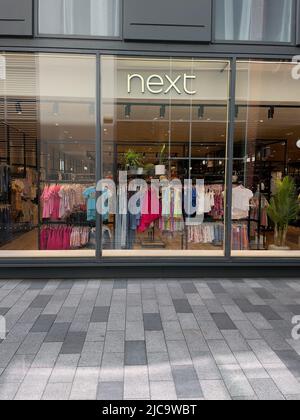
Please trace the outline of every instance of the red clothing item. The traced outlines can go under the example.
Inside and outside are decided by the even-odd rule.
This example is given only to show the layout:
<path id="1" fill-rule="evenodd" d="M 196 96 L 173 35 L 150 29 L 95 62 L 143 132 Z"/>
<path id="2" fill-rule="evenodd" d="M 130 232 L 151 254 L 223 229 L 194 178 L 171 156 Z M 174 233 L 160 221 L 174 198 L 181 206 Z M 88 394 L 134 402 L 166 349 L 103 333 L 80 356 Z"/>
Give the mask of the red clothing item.
<path id="1" fill-rule="evenodd" d="M 139 226 L 138 231 L 142 233 L 146 231 L 151 225 L 154 221 L 160 218 L 161 214 L 161 207 L 159 198 L 158 193 L 154 188 L 150 188 L 143 198 L 142 203 L 141 221 Z"/>
<path id="2" fill-rule="evenodd" d="M 53 207 L 51 215 L 51 220 L 59 220 L 60 216 L 59 212 L 60 208 L 60 198 L 59 193 L 61 189 L 61 186 L 57 185 L 56 185 L 51 188 L 53 188 L 52 192 L 53 196 Z"/>

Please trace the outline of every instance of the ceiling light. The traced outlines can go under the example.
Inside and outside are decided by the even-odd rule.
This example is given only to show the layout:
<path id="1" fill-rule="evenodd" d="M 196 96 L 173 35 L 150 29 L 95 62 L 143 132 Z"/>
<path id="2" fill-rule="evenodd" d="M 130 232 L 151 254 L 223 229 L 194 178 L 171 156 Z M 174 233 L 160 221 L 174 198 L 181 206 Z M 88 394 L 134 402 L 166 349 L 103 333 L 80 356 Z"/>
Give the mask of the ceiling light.
<path id="1" fill-rule="evenodd" d="M 200 105 L 198 109 L 198 119 L 203 119 L 205 111 L 205 109 L 203 105 Z"/>
<path id="2" fill-rule="evenodd" d="M 299 148 L 300 150 L 300 139 L 298 139 L 296 143 L 297 148 Z"/>
<path id="3" fill-rule="evenodd" d="M 57 116 L 59 113 L 59 106 L 58 102 L 54 102 L 53 107 L 53 108 L 52 112 L 54 116 Z"/>
<path id="4" fill-rule="evenodd" d="M 166 110 L 166 106 L 164 105 L 163 104 L 160 108 L 160 119 L 164 119 L 165 118 Z"/>
<path id="5" fill-rule="evenodd" d="M 95 115 L 95 105 L 96 104 L 92 103 L 89 105 L 89 115 L 91 115 L 91 116 Z"/>
<path id="6" fill-rule="evenodd" d="M 22 115 L 22 107 L 20 102 L 18 101 L 16 104 L 16 111 L 18 115 Z"/>
<path id="7" fill-rule="evenodd" d="M 128 103 L 125 107 L 125 118 L 130 118 L 131 114 L 131 105 L 129 104 Z"/>
<path id="8" fill-rule="evenodd" d="M 239 106 L 235 106 L 235 118 L 237 119 L 239 115 Z"/>
<path id="9" fill-rule="evenodd" d="M 269 120 L 273 120 L 274 116 L 275 110 L 274 106 L 271 106 L 268 111 L 268 118 Z"/>

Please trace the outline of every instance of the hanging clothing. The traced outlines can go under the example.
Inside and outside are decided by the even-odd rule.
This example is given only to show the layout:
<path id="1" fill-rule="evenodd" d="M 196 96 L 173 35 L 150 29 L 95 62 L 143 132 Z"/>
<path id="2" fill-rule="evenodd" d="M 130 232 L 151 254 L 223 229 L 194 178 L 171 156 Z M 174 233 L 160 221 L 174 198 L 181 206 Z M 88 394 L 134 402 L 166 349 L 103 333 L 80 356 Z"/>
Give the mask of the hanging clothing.
<path id="1" fill-rule="evenodd" d="M 250 201 L 253 197 L 253 192 L 249 189 L 246 188 L 242 186 L 238 186 L 238 187 L 232 189 L 232 219 L 235 220 L 244 219 L 249 217 L 250 203 Z"/>
<path id="2" fill-rule="evenodd" d="M 85 197 L 87 204 L 87 220 L 90 221 L 96 220 L 96 188 L 93 186 L 92 186 L 88 188 L 83 192 L 83 196 Z"/>
<path id="3" fill-rule="evenodd" d="M 241 224 L 235 223 L 232 226 L 232 250 L 248 250 L 249 248 L 249 244 L 248 227 L 246 223 Z"/>
<path id="4" fill-rule="evenodd" d="M 88 227 L 54 226 L 45 226 L 41 228 L 40 237 L 40 246 L 41 250 L 62 250 L 79 249 L 85 247 L 89 242 L 90 228 Z"/>
<path id="5" fill-rule="evenodd" d="M 161 214 L 161 208 L 159 198 L 159 192 L 154 188 L 149 188 L 147 192 L 144 195 L 142 199 L 141 209 L 142 209 L 141 213 L 141 217 L 140 224 L 138 228 L 139 233 L 145 232 L 151 225 L 154 221 L 159 219 Z"/>

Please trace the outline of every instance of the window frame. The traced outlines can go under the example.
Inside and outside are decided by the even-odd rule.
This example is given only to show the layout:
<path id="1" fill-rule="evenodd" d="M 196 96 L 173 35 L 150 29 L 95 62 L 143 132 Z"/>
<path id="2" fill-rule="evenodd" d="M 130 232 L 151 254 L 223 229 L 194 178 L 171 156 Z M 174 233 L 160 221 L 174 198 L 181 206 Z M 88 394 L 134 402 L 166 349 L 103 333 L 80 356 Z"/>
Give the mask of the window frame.
<path id="1" fill-rule="evenodd" d="M 213 0 L 212 3 L 212 44 L 239 45 L 247 45 L 280 46 L 295 46 L 297 43 L 297 23 L 298 9 L 300 5 L 300 0 L 292 0 L 291 38 L 290 42 L 263 41 L 229 40 L 220 40 L 216 38 L 216 30 L 215 32 L 216 26 L 216 2 L 220 0 Z"/>
<path id="2" fill-rule="evenodd" d="M 123 40 L 123 15 L 124 5 L 123 0 L 119 0 L 120 4 L 119 11 L 119 36 L 107 36 L 85 35 L 80 35 L 50 34 L 39 33 L 39 4 L 40 0 L 34 0 L 34 37 L 37 38 L 58 39 L 81 40 L 106 40 L 119 41 Z"/>

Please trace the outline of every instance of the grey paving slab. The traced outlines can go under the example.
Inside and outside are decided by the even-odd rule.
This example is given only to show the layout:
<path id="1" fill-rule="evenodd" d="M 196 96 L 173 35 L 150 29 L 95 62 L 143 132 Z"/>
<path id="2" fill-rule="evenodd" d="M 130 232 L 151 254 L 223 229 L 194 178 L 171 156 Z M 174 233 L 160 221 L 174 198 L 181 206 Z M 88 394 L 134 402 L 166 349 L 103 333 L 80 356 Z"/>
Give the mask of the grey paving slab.
<path id="1" fill-rule="evenodd" d="M 98 386 L 97 395 L 97 400 L 102 400 L 106 401 L 111 400 L 123 400 L 124 384 L 123 382 L 100 382 Z"/>
<path id="2" fill-rule="evenodd" d="M 232 397 L 251 397 L 255 396 L 255 392 L 249 382 L 239 365 L 235 364 L 231 365 L 220 365 L 220 371 L 222 375 L 224 381 L 229 392 Z"/>
<path id="3" fill-rule="evenodd" d="M 200 384 L 203 391 L 203 393 L 205 400 L 214 401 L 231 400 L 231 397 L 223 381 L 221 380 L 200 380 Z"/>
<path id="4" fill-rule="evenodd" d="M 217 326 L 219 330 L 236 330 L 237 328 L 233 321 L 230 318 L 227 314 L 212 313 L 212 315 L 213 319 Z"/>
<path id="5" fill-rule="evenodd" d="M 185 294 L 192 294 L 197 293 L 197 290 L 194 284 L 195 283 L 189 282 L 183 282 L 185 283 L 181 283 L 181 285 L 182 289 Z"/>
<path id="6" fill-rule="evenodd" d="M 146 346 L 145 341 L 126 341 L 125 344 L 125 366 L 132 366 L 147 365 L 147 363 Z"/>
<path id="7" fill-rule="evenodd" d="M 91 320 L 92 323 L 103 322 L 108 322 L 110 307 L 95 307 L 92 313 Z"/>
<path id="8" fill-rule="evenodd" d="M 174 299 L 173 302 L 175 309 L 177 313 L 192 313 L 192 309 L 187 299 Z"/>
<path id="9" fill-rule="evenodd" d="M 104 353 L 102 359 L 101 368 L 100 370 L 99 381 L 108 382 L 124 382 L 124 357 L 125 359 L 124 353 Z"/>
<path id="10" fill-rule="evenodd" d="M 266 401 L 275 400 L 284 400 L 285 398 L 276 386 L 272 379 L 250 379 L 250 383 L 259 399 L 260 400 L 268 400 Z"/>
<path id="11" fill-rule="evenodd" d="M 88 280 L 0 281 L 0 316 L 6 316 L 8 331 L 7 338 L 0 342 L 0 400 L 21 399 L 115 399 L 176 399 L 180 400 L 199 399 L 213 400 L 224 399 L 242 400 L 269 399 L 300 400 L 300 343 L 291 337 L 292 317 L 300 314 L 300 281 L 296 279 L 269 280 L 263 279 L 180 279 L 160 280 L 156 279 Z"/>
<path id="12" fill-rule="evenodd" d="M 36 297 L 30 305 L 31 308 L 45 308 L 48 304 L 50 301 L 52 297 L 52 295 L 40 295 Z"/>
<path id="13" fill-rule="evenodd" d="M 48 332 L 51 328 L 56 318 L 56 316 L 54 315 L 40 315 L 37 320 L 32 327 L 30 331 L 30 332 L 35 333 L 37 333 Z"/>
<path id="14" fill-rule="evenodd" d="M 155 401 L 159 401 L 164 400 L 162 401 L 171 400 L 176 400 L 177 396 L 174 382 L 173 381 L 161 381 L 155 382 L 151 381 L 150 384 L 150 388 L 151 400 Z"/>
<path id="15" fill-rule="evenodd" d="M 151 382 L 166 381 L 171 381 L 173 380 L 171 367 L 168 354 L 166 353 L 148 353 L 147 357 L 149 374 L 149 379 Z"/>
<path id="16" fill-rule="evenodd" d="M 61 348 L 61 354 L 80 354 L 82 351 L 86 337 L 86 333 L 82 332 L 69 332 L 66 337 Z"/>
<path id="17" fill-rule="evenodd" d="M 160 331 L 163 329 L 161 319 L 160 314 L 156 313 L 144 313 L 143 320 L 144 318 L 144 327 L 145 331 Z"/>
<path id="18" fill-rule="evenodd" d="M 48 383 L 43 394 L 42 399 L 42 400 L 55 401 L 63 401 L 68 400 L 71 392 L 72 387 L 72 383 Z"/>
<path id="19" fill-rule="evenodd" d="M 45 342 L 64 342 L 66 336 L 68 332 L 71 325 L 71 323 L 54 323 L 45 338 Z"/>
<path id="20" fill-rule="evenodd" d="M 193 366 L 172 366 L 172 372 L 174 380 L 177 396 L 179 398 L 202 398 L 203 394 L 201 388 L 196 372 Z"/>

